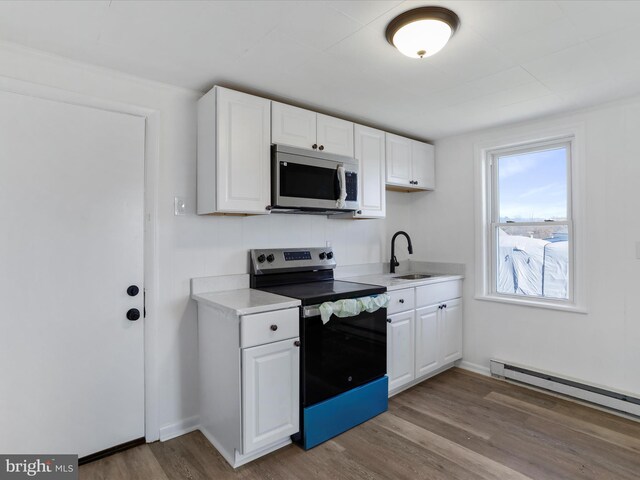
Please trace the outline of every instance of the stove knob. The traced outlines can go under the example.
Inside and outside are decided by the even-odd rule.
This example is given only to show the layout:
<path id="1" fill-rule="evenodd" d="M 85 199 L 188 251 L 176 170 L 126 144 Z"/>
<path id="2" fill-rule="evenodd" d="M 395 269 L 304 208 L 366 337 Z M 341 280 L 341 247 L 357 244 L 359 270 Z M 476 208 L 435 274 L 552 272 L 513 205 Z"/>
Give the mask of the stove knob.
<path id="1" fill-rule="evenodd" d="M 257 258 L 257 260 L 259 263 L 263 263 L 266 259 L 266 256 L 264 254 L 260 254 Z"/>
<path id="2" fill-rule="evenodd" d="M 275 256 L 273 254 L 269 254 L 266 259 L 270 263 L 274 261 L 275 260 Z"/>
<path id="3" fill-rule="evenodd" d="M 333 252 L 327 252 L 326 255 L 327 259 L 332 259 L 333 257 Z"/>
<path id="4" fill-rule="evenodd" d="M 326 256 L 325 252 L 321 252 L 319 255 L 319 257 L 322 261 L 323 260 L 327 257 Z"/>

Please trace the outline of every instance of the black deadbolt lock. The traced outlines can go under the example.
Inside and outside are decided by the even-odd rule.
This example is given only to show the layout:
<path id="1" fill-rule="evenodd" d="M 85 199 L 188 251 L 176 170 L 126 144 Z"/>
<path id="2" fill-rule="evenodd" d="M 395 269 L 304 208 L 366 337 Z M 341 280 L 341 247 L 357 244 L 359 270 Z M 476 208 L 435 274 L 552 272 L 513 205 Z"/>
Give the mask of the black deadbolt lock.
<path id="1" fill-rule="evenodd" d="M 138 295 L 139 291 L 139 287 L 135 285 L 132 285 L 127 288 L 127 294 L 132 297 L 134 297 Z"/>

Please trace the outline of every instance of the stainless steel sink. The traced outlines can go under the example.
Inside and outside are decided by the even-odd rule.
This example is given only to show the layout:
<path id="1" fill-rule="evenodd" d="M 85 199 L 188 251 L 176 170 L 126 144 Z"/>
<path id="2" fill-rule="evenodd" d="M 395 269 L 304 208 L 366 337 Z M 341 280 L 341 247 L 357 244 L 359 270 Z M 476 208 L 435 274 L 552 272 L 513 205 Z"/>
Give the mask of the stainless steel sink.
<path id="1" fill-rule="evenodd" d="M 392 277 L 395 279 L 406 280 L 416 280 L 430 278 L 435 276 L 436 275 L 427 274 L 413 273 L 415 274 L 410 274 Z"/>

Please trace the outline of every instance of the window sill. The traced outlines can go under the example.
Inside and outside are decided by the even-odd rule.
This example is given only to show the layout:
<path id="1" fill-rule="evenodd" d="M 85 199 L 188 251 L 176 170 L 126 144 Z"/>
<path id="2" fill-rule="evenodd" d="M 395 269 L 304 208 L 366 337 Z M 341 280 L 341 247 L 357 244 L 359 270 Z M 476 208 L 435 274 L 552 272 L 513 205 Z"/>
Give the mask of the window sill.
<path id="1" fill-rule="evenodd" d="M 498 295 L 475 295 L 476 300 L 496 302 L 514 305 L 562 311 L 573 313 L 586 314 L 589 313 L 585 307 L 567 303 L 558 303 L 550 301 L 514 298 Z"/>

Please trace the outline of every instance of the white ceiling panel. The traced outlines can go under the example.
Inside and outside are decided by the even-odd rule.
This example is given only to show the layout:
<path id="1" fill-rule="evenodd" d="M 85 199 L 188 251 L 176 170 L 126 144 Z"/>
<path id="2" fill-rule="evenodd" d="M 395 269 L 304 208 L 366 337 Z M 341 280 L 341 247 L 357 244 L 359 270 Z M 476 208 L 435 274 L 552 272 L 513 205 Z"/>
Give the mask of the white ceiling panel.
<path id="1" fill-rule="evenodd" d="M 581 86 L 611 80 L 610 72 L 605 66 L 601 58 L 597 56 L 587 43 L 582 43 L 553 54 L 522 64 L 526 70 L 549 88 L 556 92 L 567 92 Z"/>
<path id="2" fill-rule="evenodd" d="M 354 1 L 335 0 L 326 2 L 329 6 L 339 11 L 358 22 L 364 25 L 369 23 L 390 10 L 402 4 L 402 0 L 389 0 L 367 1 Z"/>
<path id="3" fill-rule="evenodd" d="M 640 93 L 640 56 L 635 53 L 640 41 L 640 1 L 553 0 L 489 1 L 311 0 L 173 1 L 106 0 L 102 1 L 0 1 L 0 39 L 146 78 L 202 91 L 220 83 L 428 140 L 457 133 L 586 106 Z M 384 31 L 391 18 L 409 9 L 433 3 L 453 9 L 461 18 L 461 27 L 448 45 L 436 55 L 420 61 L 404 57 L 386 42 Z"/>
<path id="4" fill-rule="evenodd" d="M 283 14 L 284 21 L 280 22 L 277 28 L 282 32 L 290 36 L 301 43 L 317 49 L 325 49 L 335 44 L 359 30 L 363 25 L 339 11 L 330 7 L 325 2 L 297 2 Z"/>
<path id="5" fill-rule="evenodd" d="M 514 1 L 493 0 L 489 1 L 467 1 L 459 2 L 469 9 L 462 8 L 461 20 L 483 37 L 494 44 L 498 45 L 517 35 L 523 35 L 534 29 L 541 28 L 563 16 L 564 12 L 555 1 L 545 0 L 522 0 Z M 460 3 L 456 1 L 451 1 L 447 6 L 455 10 Z"/>
<path id="6" fill-rule="evenodd" d="M 591 39 L 627 27 L 638 24 L 638 17 L 640 14 L 640 2 L 633 0 L 612 0 L 592 1 L 567 1 L 559 2 L 560 6 L 574 25 L 583 39 Z"/>
<path id="7" fill-rule="evenodd" d="M 582 39 L 573 23 L 566 17 L 561 17 L 529 31 L 526 34 L 518 33 L 507 36 L 505 40 L 497 44 L 498 48 L 512 59 L 520 64 L 546 56 L 553 54 L 582 42 Z"/>

